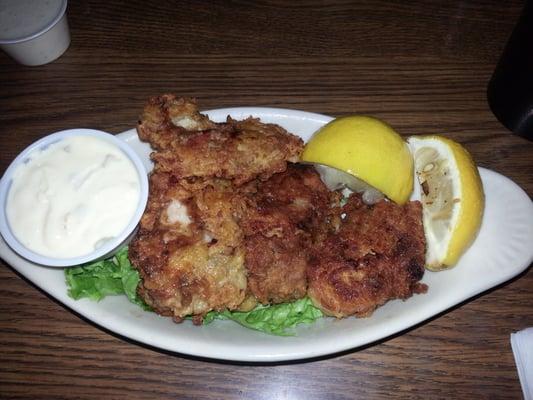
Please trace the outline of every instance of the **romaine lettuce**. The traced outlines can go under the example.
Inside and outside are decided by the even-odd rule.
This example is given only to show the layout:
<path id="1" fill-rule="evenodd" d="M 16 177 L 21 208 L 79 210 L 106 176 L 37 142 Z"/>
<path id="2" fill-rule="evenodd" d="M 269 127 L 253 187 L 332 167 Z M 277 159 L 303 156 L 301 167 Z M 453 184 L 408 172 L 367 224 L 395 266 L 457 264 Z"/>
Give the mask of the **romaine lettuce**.
<path id="1" fill-rule="evenodd" d="M 264 306 L 259 306 L 249 312 L 229 311 L 217 312 L 213 311 L 208 313 L 204 318 L 204 324 L 210 323 L 215 319 L 227 319 L 232 320 L 248 328 L 271 334 L 283 336 L 289 336 L 294 334 L 290 330 L 300 323 L 311 323 L 324 316 L 322 312 L 314 306 L 309 298 L 304 298 L 293 302 Z"/>
<path id="2" fill-rule="evenodd" d="M 136 290 L 140 280 L 139 272 L 133 268 L 128 258 L 128 251 L 126 246 L 120 250 L 113 258 L 105 260 L 65 269 L 65 273 L 69 296 L 75 299 L 86 298 L 97 301 L 109 295 L 116 295 L 125 294 L 131 302 L 138 305 L 147 311 L 152 309 L 139 297 Z M 204 318 L 204 325 L 216 319 L 232 320 L 248 328 L 275 335 L 288 336 L 293 334 L 290 330 L 300 323 L 311 323 L 323 316 L 322 312 L 314 306 L 308 297 L 293 302 L 266 306 L 261 305 L 248 312 L 230 311 L 216 312 L 211 310 Z"/>
<path id="3" fill-rule="evenodd" d="M 65 273 L 68 290 L 68 295 L 76 300 L 86 297 L 96 302 L 109 295 L 125 294 L 130 301 L 140 306 L 147 311 L 151 309 L 137 294 L 136 289 L 140 281 L 139 273 L 132 266 L 128 258 L 128 251 L 126 246 L 116 253 L 113 258 L 65 269 Z"/>

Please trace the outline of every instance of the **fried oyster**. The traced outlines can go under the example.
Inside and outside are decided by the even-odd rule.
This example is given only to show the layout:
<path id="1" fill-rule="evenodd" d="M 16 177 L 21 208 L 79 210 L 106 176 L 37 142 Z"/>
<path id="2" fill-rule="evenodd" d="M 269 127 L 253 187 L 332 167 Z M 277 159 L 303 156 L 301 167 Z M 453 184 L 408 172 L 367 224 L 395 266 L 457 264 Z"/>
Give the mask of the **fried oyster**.
<path id="1" fill-rule="evenodd" d="M 308 294 L 316 306 L 322 309 L 325 313 L 339 318 L 354 315 L 361 317 L 370 316 L 376 308 L 393 299 L 406 299 L 416 293 L 424 293 L 428 286 L 418 282 L 424 275 L 425 255 L 425 240 L 422 222 L 422 206 L 420 202 L 409 202 L 402 206 L 383 200 L 373 205 L 366 205 L 359 194 L 352 194 L 343 208 L 343 217 L 339 231 L 331 234 L 322 242 L 315 246 L 308 273 Z"/>
<path id="2" fill-rule="evenodd" d="M 199 112 L 193 100 L 164 95 L 150 98 L 138 124 L 138 137 L 152 146 L 154 167 L 150 175 L 150 190 L 148 204 L 137 233 L 129 247 L 129 257 L 141 276 L 138 293 L 157 312 L 179 322 L 189 315 L 197 325 L 210 310 L 249 310 L 259 303 L 266 304 L 288 302 L 307 296 L 327 314 L 340 318 L 354 315 L 359 317 L 370 316 L 375 309 L 391 299 L 404 299 L 427 290 L 427 286 L 419 282 L 424 273 L 425 243 L 420 202 L 411 202 L 402 206 L 383 200 L 373 205 L 366 205 L 359 194 L 352 194 L 344 207 L 340 207 L 341 193 L 328 190 L 313 167 L 296 164 L 303 149 L 303 141 L 275 124 L 265 124 L 254 118 L 237 121 L 229 117 L 222 123 L 215 123 Z"/>
<path id="3" fill-rule="evenodd" d="M 181 321 L 185 316 L 192 315 L 197 324 L 208 311 L 238 308 L 247 294 L 247 272 L 245 266 L 245 253 L 244 234 L 239 225 L 250 202 L 247 193 L 254 181 L 263 181 L 286 169 L 287 162 L 298 160 L 304 143 L 275 124 L 263 124 L 257 119 L 249 118 L 243 121 L 235 121 L 230 118 L 224 123 L 214 123 L 198 112 L 194 101 L 169 95 L 150 98 L 139 122 L 138 133 L 141 140 L 148 141 L 155 151 L 151 156 L 155 166 L 150 176 L 150 190 L 148 204 L 138 232 L 130 245 L 129 255 L 133 265 L 139 270 L 141 278 L 139 292 L 143 299 L 159 313 Z"/>

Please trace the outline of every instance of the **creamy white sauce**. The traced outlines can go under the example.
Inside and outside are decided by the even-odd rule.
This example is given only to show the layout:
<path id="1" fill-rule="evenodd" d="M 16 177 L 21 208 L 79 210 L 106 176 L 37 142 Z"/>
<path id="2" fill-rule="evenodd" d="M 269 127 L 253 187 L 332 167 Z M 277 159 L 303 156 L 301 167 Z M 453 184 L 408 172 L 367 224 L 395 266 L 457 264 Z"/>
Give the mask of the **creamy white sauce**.
<path id="1" fill-rule="evenodd" d="M 13 174 L 13 181 L 8 194 L 6 208 L 7 219 L 15 237 L 30 250 L 45 256 L 63 258 L 83 256 L 93 251 L 110 239 L 120 234 L 134 216 L 140 197 L 140 184 L 138 175 L 134 165 L 120 149 L 103 139 L 87 136 L 73 136 L 52 144 L 45 149 L 32 152 L 28 161 L 17 168 Z"/>

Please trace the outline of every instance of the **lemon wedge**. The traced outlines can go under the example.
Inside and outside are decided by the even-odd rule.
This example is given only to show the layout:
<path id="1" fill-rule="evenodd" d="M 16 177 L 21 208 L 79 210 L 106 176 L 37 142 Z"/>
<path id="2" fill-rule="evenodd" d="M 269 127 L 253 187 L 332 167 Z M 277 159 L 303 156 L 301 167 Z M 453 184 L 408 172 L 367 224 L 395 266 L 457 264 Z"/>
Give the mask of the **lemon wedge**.
<path id="1" fill-rule="evenodd" d="M 409 138 L 408 142 L 414 158 L 416 179 L 420 185 L 420 193 L 423 206 L 423 221 L 427 244 L 426 257 L 426 267 L 431 270 L 440 270 L 449 268 L 455 265 L 460 257 L 471 244 L 475 238 L 481 224 L 484 207 L 484 193 L 478 170 L 467 150 L 459 144 L 449 139 L 436 135 L 431 136 L 414 136 Z"/>
<path id="2" fill-rule="evenodd" d="M 301 161 L 325 165 L 348 173 L 379 191 L 398 204 L 402 204 L 408 201 L 413 188 L 413 159 L 406 142 L 387 124 L 373 117 L 354 115 L 335 119 L 318 130 L 306 145 L 301 157 Z"/>

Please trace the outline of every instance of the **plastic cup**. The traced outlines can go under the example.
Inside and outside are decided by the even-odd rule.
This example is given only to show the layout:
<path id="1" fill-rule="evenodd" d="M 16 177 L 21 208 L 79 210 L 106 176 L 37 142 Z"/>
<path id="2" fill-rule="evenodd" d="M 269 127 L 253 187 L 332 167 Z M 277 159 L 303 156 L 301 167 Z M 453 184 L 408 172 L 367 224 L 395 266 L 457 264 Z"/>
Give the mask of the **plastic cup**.
<path id="1" fill-rule="evenodd" d="M 64 53 L 70 44 L 70 34 L 66 14 L 67 0 L 0 0 L 0 48 L 20 64 L 34 66 L 46 64 L 56 59 Z"/>
<path id="2" fill-rule="evenodd" d="M 487 93 L 489 106 L 498 120 L 507 128 L 517 134 L 533 142 L 533 0 L 528 0 L 499 61 L 489 83 Z"/>

